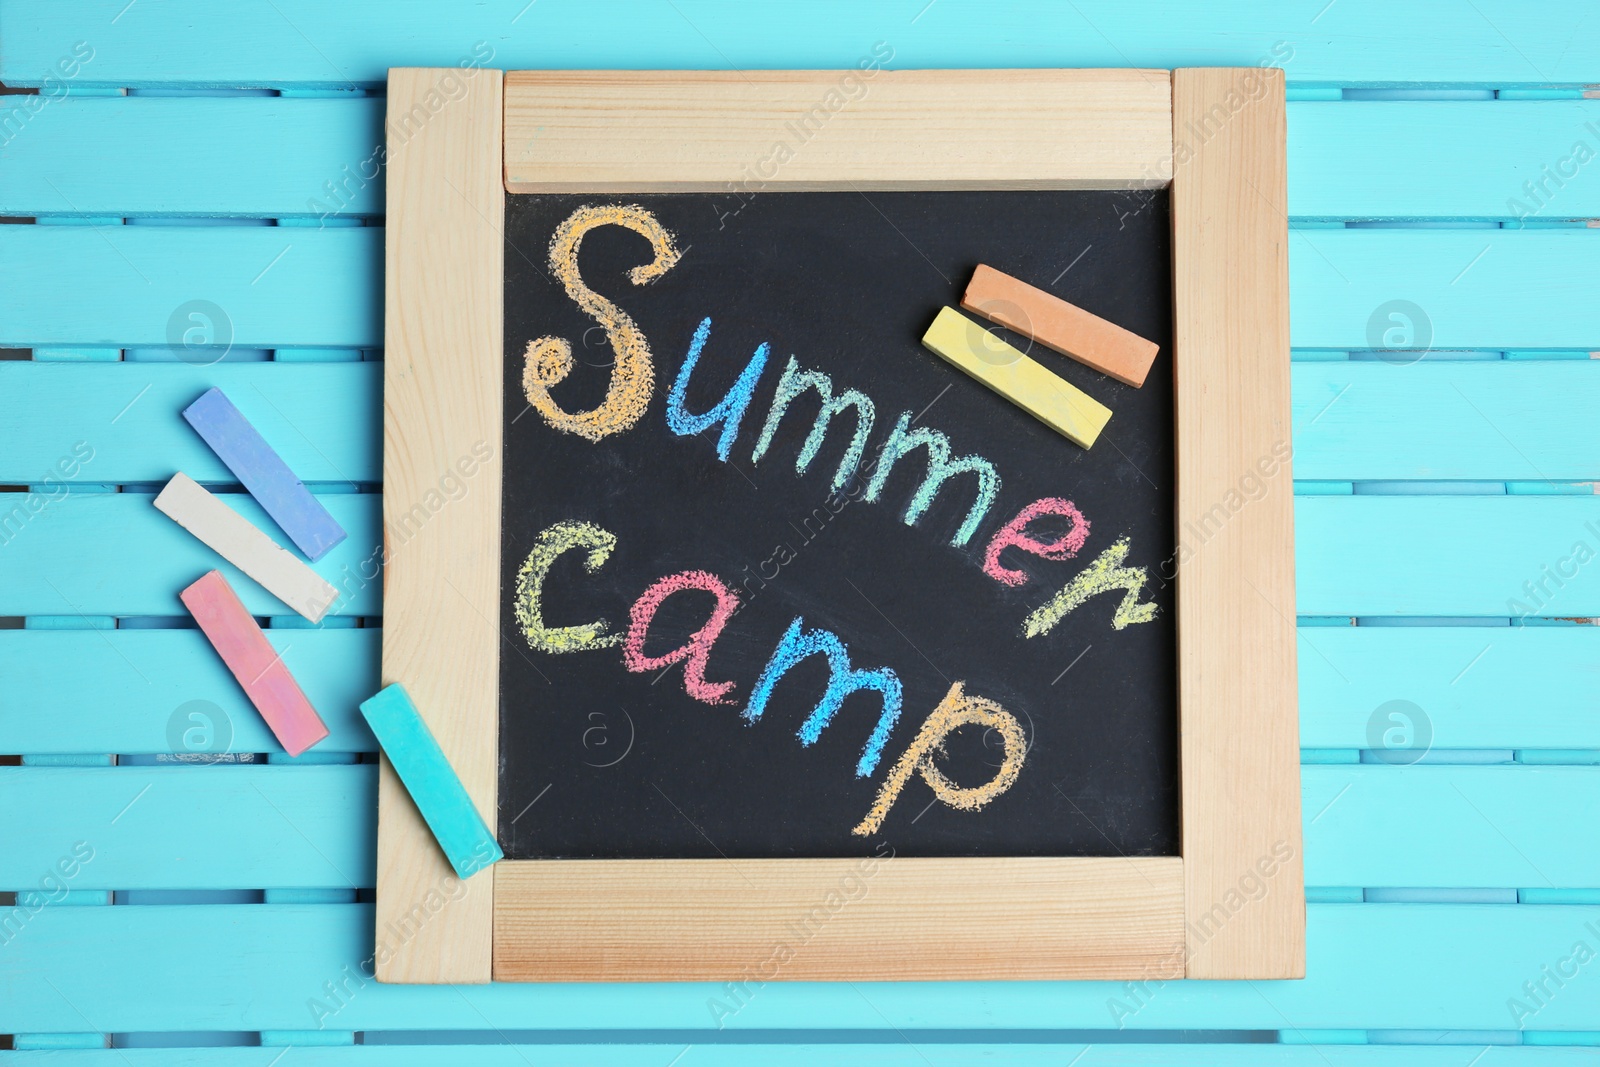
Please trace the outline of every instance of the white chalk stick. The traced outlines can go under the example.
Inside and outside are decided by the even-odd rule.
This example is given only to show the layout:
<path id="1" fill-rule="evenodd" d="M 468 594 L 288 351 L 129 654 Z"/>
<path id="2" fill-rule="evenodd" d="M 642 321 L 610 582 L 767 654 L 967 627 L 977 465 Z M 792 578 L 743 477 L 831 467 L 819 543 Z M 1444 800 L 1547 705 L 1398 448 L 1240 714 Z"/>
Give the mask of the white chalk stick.
<path id="1" fill-rule="evenodd" d="M 155 506 L 290 607 L 312 622 L 319 622 L 337 598 L 339 592 L 304 563 L 245 518 L 180 471 L 154 500 Z"/>

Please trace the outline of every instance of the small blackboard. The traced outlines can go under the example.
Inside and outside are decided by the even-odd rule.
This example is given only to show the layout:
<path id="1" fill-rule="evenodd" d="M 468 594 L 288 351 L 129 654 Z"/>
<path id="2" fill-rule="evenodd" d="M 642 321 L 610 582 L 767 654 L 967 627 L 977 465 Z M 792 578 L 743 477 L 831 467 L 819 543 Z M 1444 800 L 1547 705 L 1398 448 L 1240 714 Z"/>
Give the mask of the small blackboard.
<path id="1" fill-rule="evenodd" d="M 867 856 L 884 839 L 902 856 L 1173 856 L 1179 849 L 1175 573 L 1171 246 L 1167 191 L 818 192 L 624 195 L 508 195 L 505 224 L 505 360 L 498 835 L 508 859 Z M 941 307 L 954 307 L 980 261 L 1064 298 L 1162 346 L 1145 386 L 1133 389 L 997 327 L 989 328 L 1114 411 L 1100 439 L 1086 451 L 923 348 L 919 340 Z M 955 685 L 1008 711 L 1021 724 L 1027 749 L 1014 783 L 976 811 L 947 805 L 914 773 L 872 834 L 855 833 L 919 729 Z M 548 394 L 565 413 L 599 408 L 614 380 L 616 318 L 619 308 L 647 342 L 654 379 L 647 406 L 628 429 L 596 439 L 554 428 L 525 392 L 526 351 L 544 337 L 569 340 L 575 366 Z M 700 586 L 662 597 L 631 665 L 622 643 L 642 593 L 680 571 L 712 575 L 738 598 L 705 658 L 698 699 L 687 691 L 684 662 L 646 669 L 707 625 L 719 597 Z M 1043 497 L 1070 500 L 1089 530 L 1072 559 L 1046 559 L 1009 548 L 998 560 L 1018 585 L 986 574 L 986 550 L 996 530 Z M 1093 595 L 1038 636 L 1024 637 L 1024 621 L 1123 538 L 1126 565 L 1148 575 L 1137 601 L 1155 606 L 1149 621 L 1113 626 L 1124 589 Z M 635 207 L 670 233 L 678 261 L 642 286 L 628 276 L 658 254 L 636 226 L 598 224 L 583 237 L 577 261 L 586 312 L 551 269 L 551 242 L 582 208 Z M 851 692 L 825 726 L 802 738 L 831 679 L 826 652 L 803 657 L 776 680 L 758 718 L 749 716 L 751 698 L 794 622 L 817 649 L 830 633 L 878 687 Z M 987 459 L 999 488 L 973 524 L 984 473 L 965 469 L 944 482 L 912 524 L 905 521 L 928 468 L 924 447 L 907 452 L 872 489 L 901 414 L 904 432 L 938 431 L 955 457 Z M 796 469 L 822 405 L 816 389 L 801 389 L 764 435 L 787 367 L 827 376 L 835 396 L 856 389 L 874 409 L 858 465 L 847 462 L 859 407 L 836 414 L 803 472 Z M 1007 742 L 999 730 L 967 725 L 951 734 L 935 764 L 957 786 L 977 788 L 1000 774 Z M 546 631 L 603 621 L 590 640 L 553 652 L 527 639 L 530 554 L 537 555 L 537 621 Z M 766 358 L 733 433 L 715 411 L 760 352 Z M 898 684 L 900 712 L 873 761 L 865 754 L 885 707 L 886 670 Z M 1041 541 L 1063 536 L 1074 520 L 1049 514 L 1027 527 Z M 678 397 L 673 392 L 691 350 L 699 356 Z"/>

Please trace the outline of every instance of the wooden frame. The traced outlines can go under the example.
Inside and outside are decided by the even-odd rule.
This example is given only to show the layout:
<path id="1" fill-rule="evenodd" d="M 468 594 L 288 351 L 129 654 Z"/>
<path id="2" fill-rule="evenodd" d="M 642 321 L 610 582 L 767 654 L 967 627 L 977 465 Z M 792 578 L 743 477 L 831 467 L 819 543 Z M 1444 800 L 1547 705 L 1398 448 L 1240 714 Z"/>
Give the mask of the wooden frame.
<path id="1" fill-rule="evenodd" d="M 419 69 L 393 70 L 388 80 L 383 492 L 385 624 L 382 641 L 382 684 L 402 682 L 488 823 L 493 826 L 498 752 L 498 629 L 503 300 L 501 131 L 502 72 Z M 459 883 L 393 770 L 383 761 L 379 782 L 378 887 L 374 965 L 381 980 L 398 982 L 482 982 L 490 972 L 494 869 Z M 463 498 L 435 507 L 441 481 L 465 458 L 480 460 Z"/>
<path id="2" fill-rule="evenodd" d="M 491 826 L 496 785 L 503 192 L 767 191 L 801 189 L 1171 188 L 1177 396 L 1178 631 L 1182 858 L 896 859 L 861 872 L 868 859 L 508 861 L 464 884 L 455 881 L 391 771 L 381 776 L 376 971 L 381 981 L 1049 979 L 1291 978 L 1304 976 L 1304 900 L 1300 836 L 1287 301 L 1284 86 L 1278 69 L 885 72 L 866 60 L 855 70 L 766 72 L 514 72 L 413 69 L 390 71 L 384 471 L 386 544 L 384 682 L 404 682 Z M 415 528 L 415 504 L 475 442 L 493 442 L 473 491 Z M 854 874 L 871 889 L 847 908 L 827 910 L 828 895 Z M 773 166 L 774 136 L 805 133 L 805 151 Z"/>

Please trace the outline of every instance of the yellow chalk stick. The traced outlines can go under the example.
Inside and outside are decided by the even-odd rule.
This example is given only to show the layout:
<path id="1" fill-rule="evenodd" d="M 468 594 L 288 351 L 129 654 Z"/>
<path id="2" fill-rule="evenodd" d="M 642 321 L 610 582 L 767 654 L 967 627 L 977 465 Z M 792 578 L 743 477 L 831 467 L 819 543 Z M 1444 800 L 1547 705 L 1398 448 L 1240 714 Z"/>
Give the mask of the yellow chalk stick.
<path id="1" fill-rule="evenodd" d="M 1092 446 L 1112 415 L 1112 411 L 951 307 L 943 307 L 921 340 L 925 347 L 1084 448 Z"/>

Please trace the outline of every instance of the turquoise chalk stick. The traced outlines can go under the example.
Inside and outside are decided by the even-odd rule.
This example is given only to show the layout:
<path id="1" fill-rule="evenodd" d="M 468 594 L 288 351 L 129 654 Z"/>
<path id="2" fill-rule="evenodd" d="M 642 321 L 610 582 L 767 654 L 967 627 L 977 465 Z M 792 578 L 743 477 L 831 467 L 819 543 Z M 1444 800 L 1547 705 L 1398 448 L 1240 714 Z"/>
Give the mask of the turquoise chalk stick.
<path id="1" fill-rule="evenodd" d="M 363 715 L 459 878 L 465 879 L 502 858 L 503 852 L 405 690 L 394 683 L 359 705 Z"/>
<path id="2" fill-rule="evenodd" d="M 213 387 L 182 411 L 184 417 L 278 525 L 313 563 L 346 538 L 346 532 L 220 389 Z"/>

